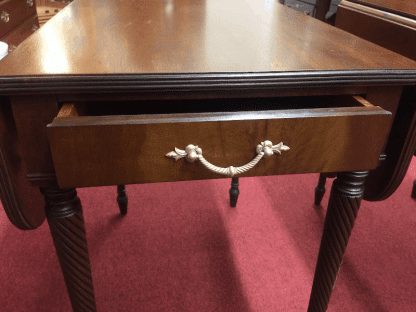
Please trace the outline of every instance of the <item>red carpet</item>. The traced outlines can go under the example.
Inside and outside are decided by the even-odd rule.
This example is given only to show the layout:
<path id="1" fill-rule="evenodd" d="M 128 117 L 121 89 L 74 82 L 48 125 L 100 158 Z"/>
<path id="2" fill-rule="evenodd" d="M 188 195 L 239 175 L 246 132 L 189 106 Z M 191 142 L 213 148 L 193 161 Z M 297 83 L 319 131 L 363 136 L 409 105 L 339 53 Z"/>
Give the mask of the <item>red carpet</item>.
<path id="1" fill-rule="evenodd" d="M 332 180 L 328 180 L 327 191 L 321 210 L 314 209 L 313 198 L 318 174 L 240 179 L 240 196 L 236 209 L 230 208 L 227 201 L 230 179 L 127 186 L 129 209 L 127 217 L 117 219 L 116 187 L 80 189 L 78 193 L 83 204 L 98 311 L 182 311 L 239 311 L 243 312 L 306 311 L 311 289 L 329 193 Z M 328 311 L 416 311 L 416 202 L 410 197 L 413 181 L 416 177 L 416 158 L 414 158 L 403 183 L 393 196 L 386 201 L 374 203 L 363 201 L 331 299 Z M 72 311 L 47 223 L 34 231 L 20 231 L 9 222 L 2 208 L 0 211 L 0 294 L 0 311 Z"/>

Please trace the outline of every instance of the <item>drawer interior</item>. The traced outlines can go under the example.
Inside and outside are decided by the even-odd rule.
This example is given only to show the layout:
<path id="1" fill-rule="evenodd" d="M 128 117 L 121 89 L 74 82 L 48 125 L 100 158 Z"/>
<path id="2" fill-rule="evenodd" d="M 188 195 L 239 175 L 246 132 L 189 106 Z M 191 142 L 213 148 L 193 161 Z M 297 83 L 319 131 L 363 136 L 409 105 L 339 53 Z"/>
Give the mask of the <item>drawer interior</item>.
<path id="1" fill-rule="evenodd" d="M 85 116 L 146 115 L 193 113 L 228 112 L 262 111 L 279 110 L 310 109 L 319 109 L 372 106 L 369 102 L 359 96 L 317 96 L 315 97 L 293 97 L 271 98 L 210 99 L 206 100 L 158 100 L 105 102 L 103 101 L 75 102 L 72 108 L 75 112 L 67 109 L 63 109 L 58 117 Z"/>

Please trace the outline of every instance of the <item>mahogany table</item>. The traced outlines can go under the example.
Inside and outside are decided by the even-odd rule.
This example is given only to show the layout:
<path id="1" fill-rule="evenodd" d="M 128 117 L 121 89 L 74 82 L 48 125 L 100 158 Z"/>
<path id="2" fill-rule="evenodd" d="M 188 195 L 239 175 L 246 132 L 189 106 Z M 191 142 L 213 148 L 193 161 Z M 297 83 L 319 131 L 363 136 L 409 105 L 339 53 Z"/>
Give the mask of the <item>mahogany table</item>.
<path id="1" fill-rule="evenodd" d="M 414 43 L 416 40 L 416 2 L 412 0 L 406 0 L 400 1 L 388 0 L 381 2 L 374 0 L 343 0 L 339 6 L 336 27 L 340 28 L 362 38 L 416 61 L 416 46 Z M 414 180 L 411 196 L 416 199 L 416 180 Z M 413 154 L 416 155 L 416 150 Z"/>
<path id="2" fill-rule="evenodd" d="M 74 188 L 80 187 L 235 177 L 322 172 L 339 172 L 332 187 L 308 310 L 325 312 L 362 198 L 369 200 L 381 200 L 391 195 L 400 183 L 408 164 L 407 149 L 415 149 L 415 98 L 411 86 L 416 84 L 416 63 L 406 58 L 272 1 L 248 0 L 116 1 L 76 0 L 0 62 L 0 127 L 1 167 L 0 192 L 3 205 L 11 222 L 21 230 L 37 229 L 47 218 L 74 311 L 96 311 L 96 306 L 82 208 Z"/>

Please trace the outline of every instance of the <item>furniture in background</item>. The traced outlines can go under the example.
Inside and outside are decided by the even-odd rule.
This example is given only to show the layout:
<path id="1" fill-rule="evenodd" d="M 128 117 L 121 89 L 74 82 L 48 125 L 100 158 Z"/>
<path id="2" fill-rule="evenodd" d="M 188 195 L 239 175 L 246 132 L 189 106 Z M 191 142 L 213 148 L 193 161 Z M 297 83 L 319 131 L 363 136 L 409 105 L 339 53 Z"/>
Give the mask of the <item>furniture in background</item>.
<path id="1" fill-rule="evenodd" d="M 393 0 L 386 0 L 382 1 L 374 0 L 344 0 L 339 4 L 336 22 L 336 27 L 349 32 L 359 37 L 407 57 L 411 59 L 416 60 L 416 23 L 416 2 L 412 0 L 403 0 L 399 1 Z"/>
<path id="2" fill-rule="evenodd" d="M 37 30 L 39 26 L 36 10 L 36 5 L 34 0 L 0 0 L 0 41 L 7 43 L 9 46 L 9 52 L 13 51 L 16 47 Z"/>
<path id="3" fill-rule="evenodd" d="M 416 61 L 416 2 L 412 0 L 401 0 L 403 1 L 389 0 L 382 1 L 374 0 L 344 0 L 339 4 L 335 26 L 350 33 Z M 416 152 L 410 147 L 414 145 L 409 136 L 406 137 L 406 132 L 397 133 L 392 141 L 396 141 L 398 145 L 404 148 L 403 152 L 399 155 L 393 149 L 386 157 L 396 158 L 395 161 L 403 164 L 396 173 L 398 178 L 396 183 L 401 182 L 413 156 Z M 324 182 L 326 175 L 322 174 L 319 180 L 317 189 L 320 188 L 315 197 L 315 203 L 320 203 L 319 197 L 322 199 L 324 188 Z M 416 179 L 414 182 L 411 196 L 416 199 Z"/>
<path id="4" fill-rule="evenodd" d="M 64 1 L 38 0 L 36 0 L 38 18 L 40 27 L 41 26 L 45 24 L 45 23 L 58 13 L 70 3 L 72 2 L 72 0 Z"/>
<path id="5" fill-rule="evenodd" d="M 0 95 L 4 98 L 0 112 L 6 126 L 0 132 L 1 163 L 0 195 L 9 221 L 22 230 L 36 229 L 47 219 L 72 305 L 74 311 L 97 311 L 82 207 L 75 188 L 82 187 L 212 179 L 232 176 L 244 166 L 242 177 L 320 172 L 338 172 L 331 191 L 309 304 L 308 311 L 326 311 L 329 300 L 362 199 L 376 200 L 395 189 L 391 181 L 397 178 L 386 169 L 400 166 L 382 155 L 398 143 L 385 139 L 402 131 L 415 137 L 416 106 L 399 99 L 416 85 L 416 62 L 274 2 L 260 7 L 258 0 L 200 1 L 119 1 L 77 0 L 43 27 L 0 63 Z M 400 123 L 403 114 L 411 123 Z M 55 34 L 51 45 L 49 34 Z M 35 188 L 41 189 L 42 198 Z M 389 167 L 382 166 L 389 160 Z"/>
<path id="6" fill-rule="evenodd" d="M 336 15 L 337 6 L 341 0 L 277 0 L 282 4 L 308 15 L 312 16 L 322 21 L 329 22 L 327 23 L 333 24 L 335 13 Z"/>

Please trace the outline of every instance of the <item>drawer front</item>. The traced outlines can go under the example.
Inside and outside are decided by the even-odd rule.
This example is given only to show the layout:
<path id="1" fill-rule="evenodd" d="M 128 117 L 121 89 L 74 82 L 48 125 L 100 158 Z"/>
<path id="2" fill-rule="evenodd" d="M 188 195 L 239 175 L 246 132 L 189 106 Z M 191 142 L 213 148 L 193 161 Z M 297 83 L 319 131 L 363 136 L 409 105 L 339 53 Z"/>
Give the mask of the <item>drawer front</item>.
<path id="1" fill-rule="evenodd" d="M 13 51 L 16 47 L 26 39 L 38 29 L 39 29 L 39 25 L 37 15 L 35 14 L 26 21 L 26 22 L 10 33 L 5 37 L 1 39 L 1 41 L 6 42 L 9 46 L 9 52 Z"/>
<path id="2" fill-rule="evenodd" d="M 30 16 L 36 13 L 36 9 L 35 0 L 8 0 L 0 3 L 0 37 L 4 36 L 14 28 L 24 21 Z"/>
<path id="3" fill-rule="evenodd" d="M 380 154 L 390 126 L 391 114 L 378 107 L 370 106 L 358 108 L 336 108 L 241 112 L 158 115 L 76 117 L 74 113 L 66 115 L 75 117 L 55 118 L 52 124 L 48 125 L 48 134 L 58 181 L 61 188 L 190 180 L 222 178 L 228 177 L 209 170 L 198 160 L 190 162 L 183 158 L 176 160 L 165 155 L 175 155 L 175 148 L 183 150 L 190 144 L 199 146 L 206 161 L 218 167 L 243 166 L 252 161 L 257 155 L 256 148 L 259 143 L 269 140 L 275 145 L 281 142 L 290 148 L 261 159 L 254 167 L 238 176 L 254 176 L 359 170 L 371 170 L 377 166 Z"/>

